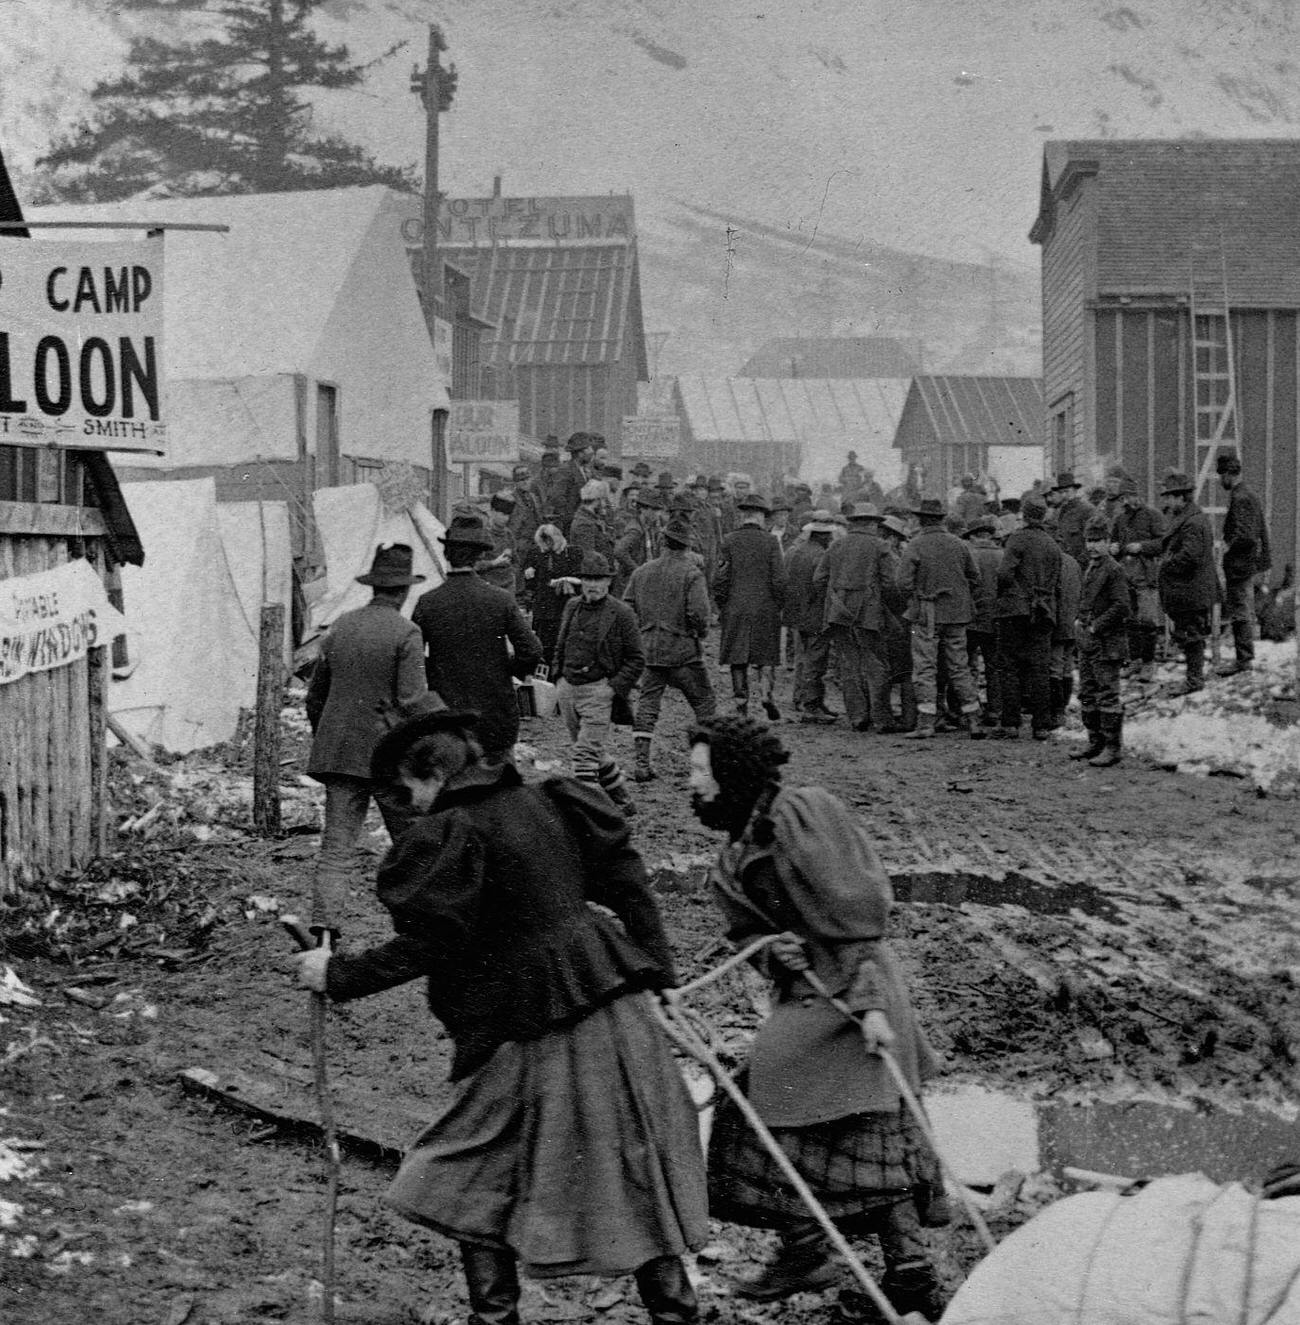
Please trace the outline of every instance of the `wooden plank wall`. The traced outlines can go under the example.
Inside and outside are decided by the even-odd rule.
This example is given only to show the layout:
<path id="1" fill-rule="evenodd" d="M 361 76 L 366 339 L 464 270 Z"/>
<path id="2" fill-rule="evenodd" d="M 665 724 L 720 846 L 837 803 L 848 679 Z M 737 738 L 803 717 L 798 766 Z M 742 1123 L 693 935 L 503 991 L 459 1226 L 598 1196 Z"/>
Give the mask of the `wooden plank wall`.
<path id="1" fill-rule="evenodd" d="M 0 687 L 0 897 L 39 877 L 83 866 L 102 849 L 104 814 L 104 649 L 67 666 L 26 676 Z M 0 533 L 0 579 L 30 574 L 66 563 L 73 548 L 86 551 L 94 563 L 99 554 L 97 541 Z"/>
<path id="2" fill-rule="evenodd" d="M 1164 473 L 1173 468 L 1192 470 L 1194 462 L 1191 427 L 1194 386 L 1190 366 L 1188 315 L 1184 308 L 1097 308 L 1095 342 L 1097 419 L 1094 450 L 1084 458 L 1092 478 L 1117 458 L 1135 478 L 1145 496 L 1153 501 Z M 1239 310 L 1233 314 L 1234 345 L 1237 359 L 1239 428 L 1245 480 L 1264 502 L 1273 546 L 1275 576 L 1293 557 L 1297 517 L 1297 454 L 1300 449 L 1300 341 L 1295 310 Z"/>

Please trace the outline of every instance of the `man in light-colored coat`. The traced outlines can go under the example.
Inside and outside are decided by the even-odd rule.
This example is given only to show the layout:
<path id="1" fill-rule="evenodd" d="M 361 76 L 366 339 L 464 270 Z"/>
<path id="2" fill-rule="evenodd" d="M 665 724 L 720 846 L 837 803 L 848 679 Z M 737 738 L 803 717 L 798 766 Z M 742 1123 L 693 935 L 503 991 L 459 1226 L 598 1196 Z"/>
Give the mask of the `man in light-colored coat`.
<path id="1" fill-rule="evenodd" d="M 357 842 L 372 796 L 394 841 L 408 819 L 394 798 L 370 780 L 371 753 L 379 740 L 426 692 L 422 638 L 417 627 L 400 614 L 410 586 L 425 579 L 412 573 L 412 549 L 403 543 L 377 548 L 370 571 L 356 579 L 374 590 L 370 603 L 339 616 L 326 636 L 308 688 L 305 707 L 314 738 L 306 772 L 325 788 L 324 824 L 313 890 L 311 922 L 313 929 L 338 931 L 345 911 L 347 886 Z"/>

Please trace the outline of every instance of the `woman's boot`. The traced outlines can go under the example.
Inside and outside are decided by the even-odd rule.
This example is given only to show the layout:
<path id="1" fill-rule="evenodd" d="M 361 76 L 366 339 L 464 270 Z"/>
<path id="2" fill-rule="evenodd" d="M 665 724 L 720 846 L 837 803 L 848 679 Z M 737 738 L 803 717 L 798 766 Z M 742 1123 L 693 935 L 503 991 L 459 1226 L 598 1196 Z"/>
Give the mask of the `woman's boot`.
<path id="1" fill-rule="evenodd" d="M 681 1258 L 677 1256 L 661 1256 L 642 1265 L 634 1274 L 641 1299 L 650 1317 L 651 1325 L 692 1325 L 700 1319 L 696 1295 Z"/>
<path id="2" fill-rule="evenodd" d="M 515 1256 L 511 1251 L 462 1242 L 459 1246 L 471 1311 L 467 1325 L 519 1325 L 518 1304 L 520 1289 Z"/>
<path id="3" fill-rule="evenodd" d="M 832 1255 L 830 1246 L 820 1226 L 812 1219 L 800 1221 L 783 1232 L 777 1257 L 756 1276 L 736 1285 L 740 1296 L 759 1301 L 778 1301 L 799 1292 L 818 1291 L 835 1283 L 839 1277 L 839 1269 Z"/>

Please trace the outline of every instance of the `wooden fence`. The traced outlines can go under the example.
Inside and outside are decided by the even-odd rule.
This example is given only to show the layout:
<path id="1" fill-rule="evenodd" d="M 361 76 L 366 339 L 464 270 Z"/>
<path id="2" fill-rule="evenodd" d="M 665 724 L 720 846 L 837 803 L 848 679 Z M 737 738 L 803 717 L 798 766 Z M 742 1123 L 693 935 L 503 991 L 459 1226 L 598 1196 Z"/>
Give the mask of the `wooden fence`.
<path id="1" fill-rule="evenodd" d="M 69 665 L 27 675 L 0 687 L 0 899 L 35 878 L 79 868 L 102 850 L 105 818 L 105 706 L 107 675 L 106 649 L 99 648 Z M 0 502 L 0 580 L 51 569 L 81 555 L 102 570 L 102 518 L 94 510 Z"/>

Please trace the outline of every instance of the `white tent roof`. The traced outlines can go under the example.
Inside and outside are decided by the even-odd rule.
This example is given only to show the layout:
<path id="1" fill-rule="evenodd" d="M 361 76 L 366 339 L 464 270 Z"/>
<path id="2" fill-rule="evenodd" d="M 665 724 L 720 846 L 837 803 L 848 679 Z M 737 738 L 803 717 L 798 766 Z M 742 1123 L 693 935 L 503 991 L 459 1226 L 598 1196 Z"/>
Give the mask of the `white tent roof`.
<path id="1" fill-rule="evenodd" d="M 419 596 L 441 583 L 446 575 L 440 540 L 446 528 L 421 504 L 396 513 L 385 510 L 378 487 L 367 483 L 317 490 L 313 495 L 313 510 L 326 565 L 326 590 L 312 611 L 312 625 L 322 630 L 343 613 L 367 603 L 372 592 L 354 578 L 369 570 L 376 548 L 382 544 L 403 543 L 413 548 L 413 573 L 425 576 L 424 581 L 413 586 L 402 609 L 409 617 Z"/>
<path id="2" fill-rule="evenodd" d="M 129 201 L 97 205 L 65 205 L 28 209 L 28 220 L 70 220 L 192 222 L 229 225 L 229 233 L 169 231 L 165 239 L 165 363 L 169 378 L 233 378 L 308 371 L 346 278 L 363 246 L 386 243 L 399 250 L 403 264 L 408 263 L 398 227 L 387 207 L 399 195 L 379 185 L 356 188 L 198 198 Z M 62 239 L 122 238 L 122 232 L 53 231 L 36 233 Z"/>

